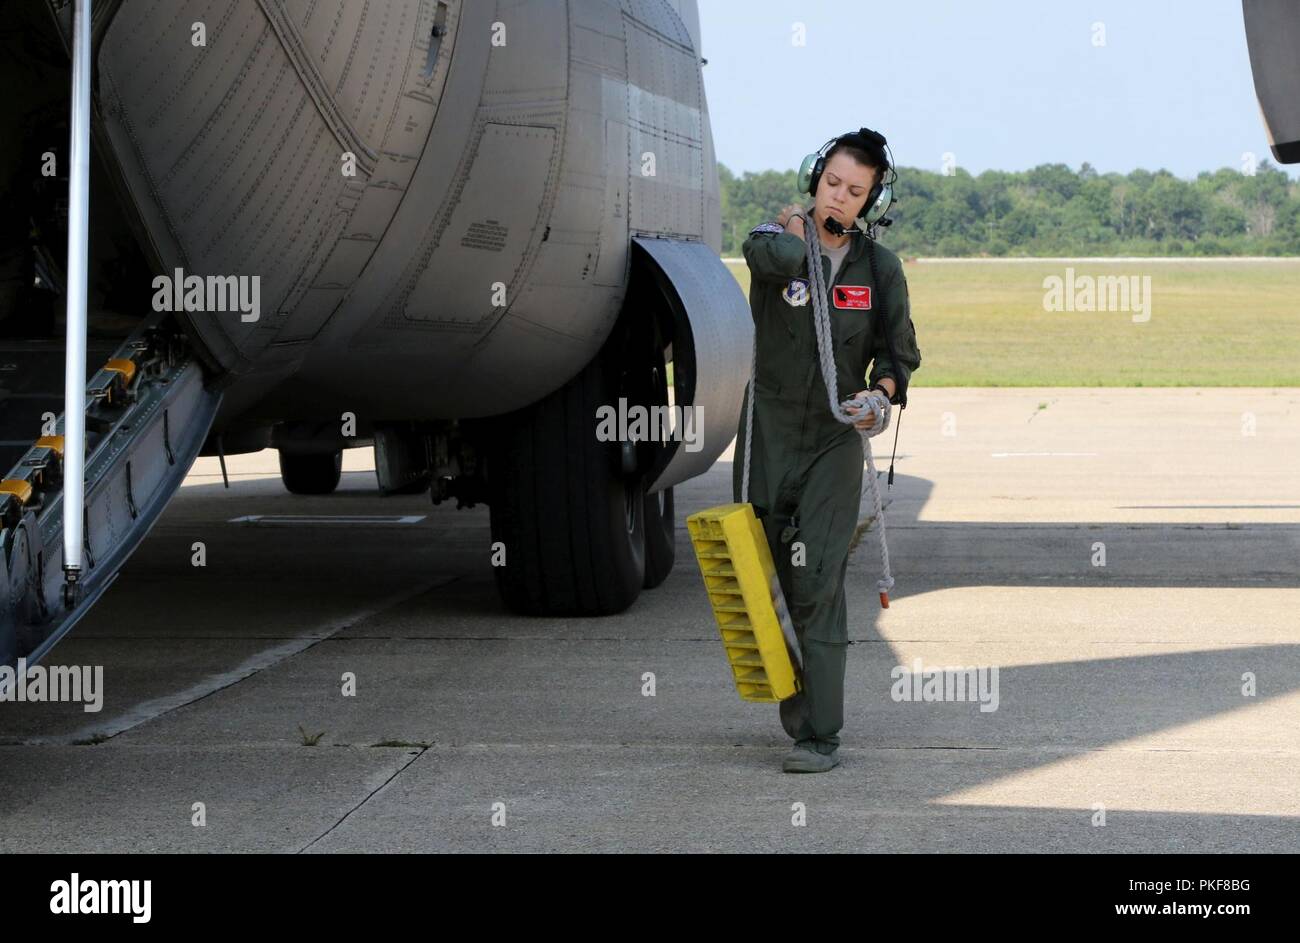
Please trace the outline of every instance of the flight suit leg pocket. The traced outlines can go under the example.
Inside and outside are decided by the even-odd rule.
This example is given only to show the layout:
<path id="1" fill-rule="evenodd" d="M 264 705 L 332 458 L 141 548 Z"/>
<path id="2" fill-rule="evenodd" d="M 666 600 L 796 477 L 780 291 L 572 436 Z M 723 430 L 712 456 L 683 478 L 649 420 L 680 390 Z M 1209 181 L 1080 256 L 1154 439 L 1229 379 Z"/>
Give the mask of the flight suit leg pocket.
<path id="1" fill-rule="evenodd" d="M 784 592 L 787 596 L 787 603 L 795 591 L 793 575 L 801 557 L 799 537 L 800 527 L 795 518 L 787 515 L 781 518 L 774 529 L 774 538 L 771 543 L 774 563 Z"/>
<path id="2" fill-rule="evenodd" d="M 838 637 L 834 627 L 836 621 L 832 612 L 840 582 L 829 564 L 835 562 L 828 558 L 834 554 L 834 538 L 836 521 L 843 513 L 832 505 L 815 517 L 801 519 L 801 539 L 791 547 L 792 566 L 790 610 L 792 618 L 808 637 L 826 641 L 848 641 Z"/>

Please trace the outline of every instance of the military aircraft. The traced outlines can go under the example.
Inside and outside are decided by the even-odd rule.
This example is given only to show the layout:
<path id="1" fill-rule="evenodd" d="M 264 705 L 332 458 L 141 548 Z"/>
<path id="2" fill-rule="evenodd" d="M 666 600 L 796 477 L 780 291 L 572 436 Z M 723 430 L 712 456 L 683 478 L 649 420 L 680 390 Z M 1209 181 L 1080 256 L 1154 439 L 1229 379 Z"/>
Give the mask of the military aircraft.
<path id="1" fill-rule="evenodd" d="M 0 537 L 0 664 L 39 660 L 101 595 L 176 491 L 196 457 L 276 449 L 288 492 L 324 495 L 339 484 L 342 450 L 373 445 L 379 490 L 489 505 L 493 545 L 506 549 L 508 565 L 495 567 L 500 594 L 515 611 L 537 614 L 615 614 L 666 577 L 674 558 L 672 486 L 706 471 L 733 437 L 751 352 L 752 323 L 743 294 L 720 260 L 720 203 L 695 0 L 14 0 L 2 30 L 5 78 L 26 91 L 1 111 L 5 218 L 0 224 L 0 286 L 6 292 L 0 370 Z M 676 409 L 658 435 L 598 436 L 597 411 Z M 66 361 L 87 365 L 84 390 L 64 382 Z"/>
<path id="2" fill-rule="evenodd" d="M 0 29 L 0 187 L 0 463 L 10 470 L 0 484 L 0 664 L 38 660 L 100 597 L 200 456 L 277 449 L 287 491 L 323 495 L 338 485 L 343 449 L 373 446 L 379 490 L 489 505 L 493 543 L 506 549 L 509 565 L 493 568 L 504 600 L 524 614 L 614 614 L 666 577 L 674 556 L 672 486 L 706 471 L 733 437 L 753 338 L 746 300 L 720 261 L 720 204 L 695 0 L 73 0 L 9 0 Z M 1288 0 L 1242 0 L 1259 106 L 1278 161 L 1300 162 L 1300 6 Z M 614 406 L 691 409 L 697 437 L 599 437 L 596 414 Z M 76 129 L 93 141 L 93 159 L 77 171 Z M 55 311 L 89 311 L 57 338 Z M 84 274 L 74 262 L 78 234 L 90 237 Z M 86 367 L 87 382 L 65 381 L 65 361 Z"/>

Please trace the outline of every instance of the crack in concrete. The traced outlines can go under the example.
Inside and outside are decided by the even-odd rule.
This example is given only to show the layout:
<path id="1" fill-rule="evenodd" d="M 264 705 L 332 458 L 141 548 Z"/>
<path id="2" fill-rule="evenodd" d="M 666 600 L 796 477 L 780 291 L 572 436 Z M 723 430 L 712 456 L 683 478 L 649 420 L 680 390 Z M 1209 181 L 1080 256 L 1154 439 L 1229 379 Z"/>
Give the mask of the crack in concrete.
<path id="1" fill-rule="evenodd" d="M 433 747 L 429 746 L 421 749 L 387 778 L 327 829 L 306 845 L 297 850 L 297 854 L 303 853 L 325 838 L 341 825 L 344 821 L 363 806 L 372 798 L 384 789 L 394 780 Z"/>

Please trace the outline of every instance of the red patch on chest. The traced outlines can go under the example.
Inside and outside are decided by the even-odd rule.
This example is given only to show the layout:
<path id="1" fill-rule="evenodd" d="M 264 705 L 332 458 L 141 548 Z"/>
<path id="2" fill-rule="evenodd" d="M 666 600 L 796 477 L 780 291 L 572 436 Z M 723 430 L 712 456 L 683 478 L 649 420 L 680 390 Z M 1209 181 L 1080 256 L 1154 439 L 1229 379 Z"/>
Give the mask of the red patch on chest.
<path id="1" fill-rule="evenodd" d="M 834 307 L 841 309 L 871 309 L 871 287 L 865 286 L 837 285 L 832 290 Z"/>

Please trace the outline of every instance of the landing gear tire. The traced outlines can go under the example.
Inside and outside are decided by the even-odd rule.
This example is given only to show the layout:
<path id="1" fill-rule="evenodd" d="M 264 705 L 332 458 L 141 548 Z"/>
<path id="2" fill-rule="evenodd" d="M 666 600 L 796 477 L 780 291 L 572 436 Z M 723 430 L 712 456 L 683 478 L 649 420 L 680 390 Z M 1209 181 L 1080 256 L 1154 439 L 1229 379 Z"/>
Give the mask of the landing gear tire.
<path id="1" fill-rule="evenodd" d="M 320 495 L 332 493 L 338 486 L 341 477 L 342 449 L 331 453 L 307 454 L 290 454 L 280 450 L 279 459 L 282 482 L 290 493 L 305 495 Z"/>
<path id="2" fill-rule="evenodd" d="M 487 472 L 492 541 L 505 547 L 504 565 L 493 566 L 498 591 L 509 608 L 526 615 L 607 615 L 622 612 L 636 600 L 644 582 L 646 566 L 644 481 L 641 473 L 625 471 L 621 443 L 597 440 L 597 408 L 618 402 L 619 373 L 607 357 L 597 357 L 577 377 L 536 405 L 495 420 L 489 428 Z"/>
<path id="3" fill-rule="evenodd" d="M 671 487 L 645 496 L 646 563 L 643 588 L 652 589 L 662 584 L 672 570 L 675 558 L 675 528 L 673 492 Z"/>

